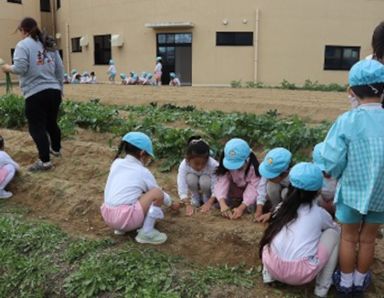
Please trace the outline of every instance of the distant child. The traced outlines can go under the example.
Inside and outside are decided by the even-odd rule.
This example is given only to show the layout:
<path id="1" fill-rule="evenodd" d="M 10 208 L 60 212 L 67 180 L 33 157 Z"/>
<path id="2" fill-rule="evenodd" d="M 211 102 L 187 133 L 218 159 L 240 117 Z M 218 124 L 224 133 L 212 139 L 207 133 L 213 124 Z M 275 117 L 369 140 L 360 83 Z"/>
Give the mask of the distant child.
<path id="1" fill-rule="evenodd" d="M 121 84 L 123 85 L 127 85 L 128 83 L 128 79 L 125 73 L 120 73 Z"/>
<path id="2" fill-rule="evenodd" d="M 349 93 L 357 97 L 360 103 L 358 107 L 341 115 L 332 126 L 324 142 L 324 147 L 321 154 L 324 159 L 325 171 L 338 180 L 338 184 L 335 197 L 336 217 L 342 226 L 339 264 L 341 269 L 334 274 L 334 283 L 339 293 L 347 297 L 362 295 L 369 286 L 371 279 L 370 267 L 373 262 L 375 247 L 375 240 L 380 224 L 384 224 L 384 149 L 384 110 L 381 106 L 381 102 L 384 95 L 384 65 L 375 60 L 363 60 L 354 64 L 349 73 Z"/>
<path id="3" fill-rule="evenodd" d="M 215 172 L 218 166 L 218 162 L 210 156 L 210 147 L 200 136 L 193 136 L 188 141 L 185 158 L 181 163 L 178 170 L 177 180 L 178 192 L 180 198 L 186 205 L 186 216 L 192 216 L 194 209 L 203 205 L 202 211 L 208 212 L 216 200 L 212 195 L 216 179 Z"/>
<path id="4" fill-rule="evenodd" d="M 145 79 L 142 83 L 142 85 L 154 85 L 153 77 L 152 73 L 147 73 Z"/>
<path id="5" fill-rule="evenodd" d="M 80 84 L 81 80 L 81 75 L 78 73 L 77 73 L 72 80 L 72 84 Z"/>
<path id="6" fill-rule="evenodd" d="M 321 153 L 324 147 L 324 143 L 322 142 L 315 146 L 312 154 L 313 162 L 316 165 L 321 169 L 324 177 L 323 184 L 319 195 L 317 199 L 318 204 L 325 209 L 333 216 L 335 212 L 335 208 L 333 203 L 334 197 L 336 192 L 337 180 L 332 177 L 327 173 L 325 172 L 324 161 L 323 157 L 322 157 Z"/>
<path id="7" fill-rule="evenodd" d="M 142 72 L 140 76 L 138 78 L 138 84 L 143 85 L 143 84 L 146 80 L 147 73 L 146 72 Z"/>
<path id="8" fill-rule="evenodd" d="M 86 71 L 84 71 L 81 77 L 80 83 L 83 84 L 89 84 L 91 79 L 89 73 Z"/>
<path id="9" fill-rule="evenodd" d="M 90 74 L 90 83 L 92 84 L 96 84 L 97 80 L 96 82 L 96 77 L 95 72 L 92 71 Z"/>
<path id="10" fill-rule="evenodd" d="M 266 198 L 266 180 L 260 176 L 258 169 L 259 167 L 259 162 L 246 141 L 238 138 L 234 138 L 226 143 L 223 154 L 220 159 L 220 163 L 216 172 L 217 180 L 214 190 L 214 197 L 219 201 L 222 216 L 231 219 L 237 219 L 241 217 L 246 209 L 250 212 L 257 202 L 257 207 L 256 212 L 261 214 Z"/>
<path id="11" fill-rule="evenodd" d="M 77 77 L 78 73 L 77 69 L 72 69 L 71 71 L 71 75 L 70 82 L 73 83 L 76 79 L 76 75 Z"/>
<path id="12" fill-rule="evenodd" d="M 70 77 L 69 76 L 65 71 L 64 75 L 63 84 L 69 84 L 70 82 Z"/>
<path id="13" fill-rule="evenodd" d="M 267 198 L 271 204 L 271 211 L 272 211 L 286 198 L 290 184 L 288 176 L 292 161 L 292 155 L 290 151 L 284 148 L 279 147 L 271 150 L 267 153 L 263 161 L 259 167 L 259 172 L 261 176 L 268 180 L 267 183 Z M 264 214 L 255 214 L 255 221 L 264 223 L 270 220 L 271 212 Z"/>
<path id="14" fill-rule="evenodd" d="M 130 75 L 127 81 L 127 84 L 130 85 L 136 85 L 138 82 L 138 76 L 135 72 L 131 71 L 133 72 L 130 72 Z"/>
<path id="15" fill-rule="evenodd" d="M 104 193 L 104 203 L 101 207 L 101 213 L 106 224 L 115 230 L 115 234 L 120 235 L 126 232 L 139 229 L 135 240 L 140 243 L 161 244 L 167 240 L 166 234 L 160 232 L 154 228 L 156 220 L 164 218 L 163 210 L 160 208 L 163 204 L 169 207 L 172 203 L 171 199 L 157 184 L 153 175 L 145 166 L 150 159 L 154 157 L 152 143 L 150 139 L 146 134 L 139 132 L 129 132 L 123 137 L 117 154 L 110 170 Z M 126 154 L 124 158 L 119 158 L 122 153 Z"/>
<path id="16" fill-rule="evenodd" d="M 20 168 L 18 164 L 4 151 L 5 143 L 4 145 L 4 140 L 2 136 L 0 136 L 0 199 L 7 199 L 11 197 L 12 197 L 12 193 L 5 190 L 5 188 L 10 181 L 12 180 L 15 175 L 15 174 Z"/>
<path id="17" fill-rule="evenodd" d="M 115 79 L 116 73 L 117 72 L 116 67 L 114 61 L 115 60 L 110 59 L 109 63 L 109 67 L 107 72 L 108 76 L 108 80 L 112 83 L 114 84 L 115 83 Z"/>
<path id="18" fill-rule="evenodd" d="M 171 72 L 170 75 L 170 79 L 169 86 L 181 86 L 181 82 L 180 82 L 179 78 L 177 78 L 175 73 L 173 72 Z"/>
<path id="19" fill-rule="evenodd" d="M 292 168 L 289 174 L 291 184 L 287 197 L 275 211 L 269 224 L 260 242 L 259 254 L 262 259 L 263 267 L 263 283 L 269 283 L 275 280 L 291 285 L 300 285 L 308 283 L 316 278 L 316 284 L 314 292 L 317 297 L 326 297 L 332 281 L 332 274 L 337 264 L 339 237 L 338 226 L 333 221 L 329 213 L 315 203 L 317 195 L 323 184 L 323 176 L 321 170 L 312 163 L 299 163 Z"/>
<path id="20" fill-rule="evenodd" d="M 162 59 L 161 57 L 157 57 L 156 59 L 156 63 L 154 71 L 154 74 L 155 82 L 157 86 L 161 86 L 162 68 Z"/>

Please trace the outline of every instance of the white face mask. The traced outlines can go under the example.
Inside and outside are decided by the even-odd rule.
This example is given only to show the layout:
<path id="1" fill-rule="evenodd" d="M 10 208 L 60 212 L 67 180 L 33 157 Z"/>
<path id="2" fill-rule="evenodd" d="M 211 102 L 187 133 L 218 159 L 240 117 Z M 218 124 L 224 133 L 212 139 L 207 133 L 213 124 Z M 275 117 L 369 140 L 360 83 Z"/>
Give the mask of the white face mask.
<path id="1" fill-rule="evenodd" d="M 348 95 L 348 98 L 351 105 L 352 110 L 353 109 L 357 108 L 360 104 L 360 103 L 357 97 L 350 95 Z"/>

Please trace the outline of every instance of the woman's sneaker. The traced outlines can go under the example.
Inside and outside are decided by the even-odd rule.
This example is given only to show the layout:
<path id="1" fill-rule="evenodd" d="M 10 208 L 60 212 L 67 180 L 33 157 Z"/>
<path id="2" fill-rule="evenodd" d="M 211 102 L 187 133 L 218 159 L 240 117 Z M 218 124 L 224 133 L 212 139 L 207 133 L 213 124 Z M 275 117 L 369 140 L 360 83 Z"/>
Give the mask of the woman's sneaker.
<path id="1" fill-rule="evenodd" d="M 5 191 L 3 188 L 1 191 L 0 189 L 0 199 L 7 199 L 13 196 L 12 192 Z"/>
<path id="2" fill-rule="evenodd" d="M 356 298 L 364 297 L 364 292 L 367 290 L 371 283 L 372 277 L 371 271 L 370 273 L 369 271 L 365 277 L 363 284 L 360 286 L 353 286 L 353 297 Z"/>
<path id="3" fill-rule="evenodd" d="M 50 154 L 55 157 L 58 158 L 60 158 L 62 156 L 60 151 L 55 151 L 52 149 L 50 149 Z"/>
<path id="4" fill-rule="evenodd" d="M 164 233 L 159 232 L 158 230 L 154 229 L 149 233 L 145 233 L 144 234 L 143 229 L 140 229 L 135 239 L 138 243 L 147 244 L 153 244 L 155 245 L 164 243 L 167 239 L 167 235 Z"/>
<path id="5" fill-rule="evenodd" d="M 336 270 L 333 274 L 332 277 L 333 283 L 335 287 L 337 292 L 336 297 L 341 298 L 348 298 L 353 297 L 353 288 L 352 286 L 347 288 L 340 285 L 341 279 L 341 274 L 340 270 Z"/>
<path id="6" fill-rule="evenodd" d="M 50 170 L 53 166 L 51 162 L 45 162 L 45 163 L 40 160 L 37 160 L 35 163 L 28 167 L 28 171 L 32 172 L 45 171 Z"/>

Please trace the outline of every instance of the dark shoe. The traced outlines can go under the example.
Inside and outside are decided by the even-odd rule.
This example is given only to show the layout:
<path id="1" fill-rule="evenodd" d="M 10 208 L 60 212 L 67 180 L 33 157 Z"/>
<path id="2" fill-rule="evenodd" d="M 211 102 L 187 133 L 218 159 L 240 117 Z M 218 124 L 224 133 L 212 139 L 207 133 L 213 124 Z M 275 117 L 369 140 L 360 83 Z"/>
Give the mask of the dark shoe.
<path id="1" fill-rule="evenodd" d="M 353 286 L 353 297 L 355 298 L 359 298 L 364 297 L 364 292 L 367 290 L 371 283 L 372 277 L 372 276 L 371 272 L 368 272 L 364 280 L 363 285 L 359 286 Z"/>
<path id="2" fill-rule="evenodd" d="M 341 274 L 340 270 L 336 270 L 333 274 L 332 278 L 334 286 L 335 286 L 337 293 L 336 292 L 336 297 L 341 298 L 349 298 L 353 297 L 353 286 L 347 288 L 340 285 L 341 278 Z"/>
<path id="3" fill-rule="evenodd" d="M 48 162 L 43 163 L 41 160 L 37 160 L 35 163 L 28 167 L 28 171 L 32 172 L 45 171 L 50 170 L 53 166 L 51 162 L 50 161 Z"/>

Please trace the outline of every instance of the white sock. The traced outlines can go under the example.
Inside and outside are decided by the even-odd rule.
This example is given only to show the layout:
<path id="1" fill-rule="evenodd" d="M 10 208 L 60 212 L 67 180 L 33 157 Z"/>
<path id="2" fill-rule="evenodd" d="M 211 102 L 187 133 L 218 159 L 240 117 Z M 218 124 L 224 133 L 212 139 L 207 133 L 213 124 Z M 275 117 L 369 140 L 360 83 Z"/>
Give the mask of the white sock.
<path id="1" fill-rule="evenodd" d="M 145 218 L 142 230 L 144 234 L 148 234 L 152 232 L 153 230 L 157 219 L 161 219 L 164 218 L 164 214 L 161 208 L 153 205 L 151 205 Z"/>
<path id="2" fill-rule="evenodd" d="M 166 193 L 164 191 L 164 196 L 163 203 L 165 206 L 170 207 L 172 204 L 172 200 L 170 196 Z"/>
<path id="3" fill-rule="evenodd" d="M 367 275 L 367 273 L 360 273 L 359 271 L 355 270 L 354 273 L 353 280 L 353 284 L 356 286 L 362 286 Z"/>
<path id="4" fill-rule="evenodd" d="M 341 277 L 340 286 L 348 288 L 352 287 L 353 281 L 353 273 L 345 273 L 341 272 Z"/>

